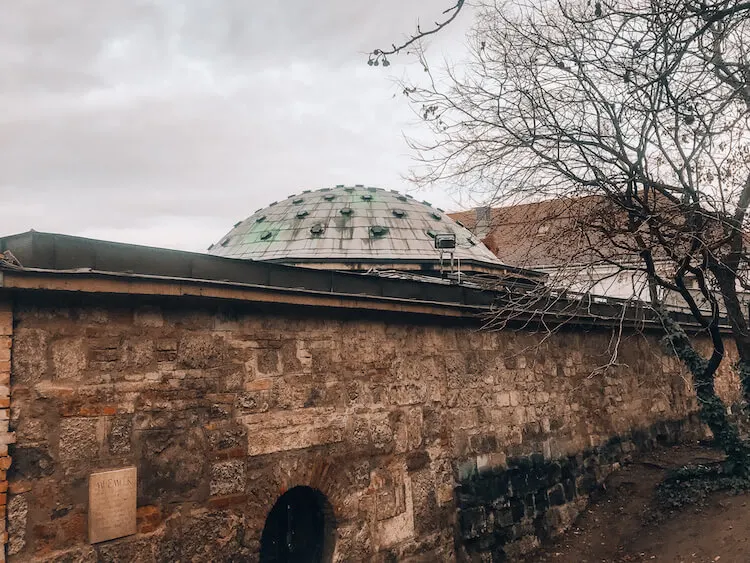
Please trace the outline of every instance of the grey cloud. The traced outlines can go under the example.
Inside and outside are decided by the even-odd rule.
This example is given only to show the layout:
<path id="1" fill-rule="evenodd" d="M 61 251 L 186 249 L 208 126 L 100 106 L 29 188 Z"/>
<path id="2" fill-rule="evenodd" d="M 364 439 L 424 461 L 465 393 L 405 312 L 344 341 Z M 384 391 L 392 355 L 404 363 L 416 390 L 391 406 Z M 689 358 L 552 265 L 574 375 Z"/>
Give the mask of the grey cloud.
<path id="1" fill-rule="evenodd" d="M 337 0 L 313 3 L 302 0 L 263 3 L 238 0 L 131 2 L 111 0 L 50 3 L 37 0 L 14 4 L 11 14 L 0 22 L 0 103 L 7 110 L 0 114 L 0 193 L 5 211 L 1 232 L 8 233 L 30 228 L 200 250 L 252 211 L 292 192 L 343 182 L 357 182 L 402 189 L 409 188 L 400 178 L 410 163 L 401 130 L 411 128 L 412 114 L 387 73 L 367 67 L 363 51 L 396 38 L 411 29 L 418 16 L 436 16 L 436 2 L 421 0 L 409 3 L 408 11 L 395 0 L 379 3 Z M 440 41 L 458 44 L 463 28 L 458 27 Z M 438 191 L 429 196 L 444 204 L 448 198 Z M 410 67 L 398 65 L 396 74 Z"/>

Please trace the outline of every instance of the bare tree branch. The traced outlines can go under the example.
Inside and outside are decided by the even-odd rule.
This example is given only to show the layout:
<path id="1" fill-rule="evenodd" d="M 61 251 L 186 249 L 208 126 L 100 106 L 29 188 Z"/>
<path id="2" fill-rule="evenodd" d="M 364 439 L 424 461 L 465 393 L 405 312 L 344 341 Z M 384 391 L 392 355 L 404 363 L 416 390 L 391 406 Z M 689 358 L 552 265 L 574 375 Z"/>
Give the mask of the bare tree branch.
<path id="1" fill-rule="evenodd" d="M 446 20 L 434 22 L 434 27 L 425 31 L 421 30 L 421 25 L 417 24 L 417 32 L 400 44 L 392 44 L 391 49 L 374 49 L 369 55 L 368 60 L 368 64 L 372 66 L 377 66 L 381 64 L 384 66 L 390 66 L 389 56 L 398 54 L 405 50 L 413 44 L 424 38 L 439 32 L 456 19 L 458 15 L 464 7 L 465 0 L 457 0 L 455 4 L 442 12 L 443 16 L 448 16 Z"/>
<path id="2" fill-rule="evenodd" d="M 414 180 L 424 184 L 447 180 L 486 205 L 511 202 L 527 204 L 514 208 L 523 218 L 501 213 L 498 229 L 511 221 L 517 251 L 513 265 L 538 268 L 550 274 L 548 285 L 533 292 L 511 293 L 499 301 L 487 327 L 493 329 L 532 324 L 549 333 L 578 316 L 610 314 L 609 323 L 618 323 L 624 304 L 594 295 L 628 279 L 633 282 L 628 307 L 651 306 L 661 318 L 674 348 L 693 376 L 706 419 L 750 470 L 750 450 L 739 445 L 713 388 L 713 377 L 726 355 L 727 323 L 740 359 L 743 396 L 750 404 L 750 328 L 746 312 L 750 297 L 740 292 L 750 286 L 746 231 L 750 201 L 750 52 L 745 45 L 750 34 L 750 3 L 733 0 L 619 0 L 615 2 L 586 2 L 582 0 L 489 0 L 481 3 L 470 39 L 472 57 L 465 68 L 428 69 L 429 85 L 404 85 L 418 115 L 434 133 L 432 140 L 410 142 L 419 157 Z M 688 312 L 701 335 L 708 336 L 713 348 L 705 358 L 695 350 L 692 339 L 673 318 L 679 310 Z M 545 248 L 541 227 L 549 229 L 550 242 Z M 616 351 L 607 365 L 617 363 Z"/>

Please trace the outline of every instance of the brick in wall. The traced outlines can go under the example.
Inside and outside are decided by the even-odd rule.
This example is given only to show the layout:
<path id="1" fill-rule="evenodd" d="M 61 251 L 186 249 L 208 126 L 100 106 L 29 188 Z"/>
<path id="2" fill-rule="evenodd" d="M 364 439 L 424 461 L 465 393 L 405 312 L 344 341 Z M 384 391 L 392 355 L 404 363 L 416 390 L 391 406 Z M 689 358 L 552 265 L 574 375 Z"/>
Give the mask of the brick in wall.
<path id="1" fill-rule="evenodd" d="M 0 542 L 2 546 L 0 553 L 0 561 L 4 562 L 6 558 L 6 547 L 8 542 L 7 519 L 6 521 L 8 487 L 7 472 L 11 464 L 11 458 L 8 449 L 9 445 L 15 442 L 15 435 L 9 431 L 10 405 L 10 375 L 13 326 L 13 315 L 12 302 L 7 297 L 0 297 L 0 512 L 4 515 L 0 520 Z"/>

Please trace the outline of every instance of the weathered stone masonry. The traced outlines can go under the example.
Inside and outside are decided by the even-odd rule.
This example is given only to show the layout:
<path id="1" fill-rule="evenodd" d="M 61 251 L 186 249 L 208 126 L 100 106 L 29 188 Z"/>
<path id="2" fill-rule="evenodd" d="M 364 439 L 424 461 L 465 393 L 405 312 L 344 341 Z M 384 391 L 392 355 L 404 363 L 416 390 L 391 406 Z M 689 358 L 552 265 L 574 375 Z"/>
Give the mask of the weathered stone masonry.
<path id="1" fill-rule="evenodd" d="M 504 464 L 473 467 L 469 464 L 462 468 L 461 480 L 457 490 L 460 537 L 467 554 L 483 554 L 492 560 L 503 559 L 509 555 L 523 554 L 538 546 L 540 540 L 555 537 L 569 527 L 580 512 L 588 503 L 590 495 L 600 490 L 603 480 L 623 462 L 629 459 L 633 452 L 647 450 L 659 445 L 668 445 L 691 439 L 698 439 L 706 436 L 696 414 L 686 420 L 660 422 L 645 430 L 638 430 L 623 436 L 615 436 L 603 444 L 586 450 L 576 455 L 561 456 L 555 459 L 547 459 L 540 453 L 509 458 Z"/>
<path id="2" fill-rule="evenodd" d="M 13 327 L 13 321 L 12 306 L 9 300 L 0 298 L 0 516 L 0 536 L 3 548 L 0 552 L 0 561 L 5 561 L 5 547 L 8 541 L 8 532 L 6 528 L 7 498 L 8 485 L 7 472 L 11 464 L 8 445 L 14 442 L 14 435 L 9 430 L 11 354 Z"/>
<path id="3" fill-rule="evenodd" d="M 279 495 L 297 485 L 312 486 L 327 496 L 335 519 L 335 561 L 444 561 L 474 553 L 500 553 L 522 548 L 543 533 L 534 522 L 561 527 L 585 501 L 588 493 L 631 447 L 637 447 L 634 430 L 676 436 L 676 428 L 695 411 L 695 399 L 676 359 L 663 355 L 656 337 L 630 333 L 621 344 L 620 366 L 604 374 L 592 374 L 605 361 L 610 335 L 605 331 L 560 332 L 548 338 L 528 332 L 482 333 L 470 327 L 404 318 L 351 318 L 328 311 L 261 312 L 247 305 L 165 298 L 70 296 L 40 292 L 15 294 L 14 323 L 0 323 L 0 346 L 13 326 L 11 427 L 16 434 L 10 478 L 8 554 L 13 561 L 255 561 L 265 518 Z M 91 546 L 86 542 L 87 478 L 92 471 L 132 465 L 138 466 L 138 535 Z M 731 388 L 731 375 L 723 372 L 720 388 Z"/>

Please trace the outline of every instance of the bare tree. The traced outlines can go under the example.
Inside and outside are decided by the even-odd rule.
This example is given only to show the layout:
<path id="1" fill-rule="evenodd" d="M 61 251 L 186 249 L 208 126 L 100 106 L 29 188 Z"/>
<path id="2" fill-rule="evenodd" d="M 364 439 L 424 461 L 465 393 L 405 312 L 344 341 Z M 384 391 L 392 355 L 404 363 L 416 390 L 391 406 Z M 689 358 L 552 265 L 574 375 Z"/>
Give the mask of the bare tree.
<path id="1" fill-rule="evenodd" d="M 746 38 L 750 36 L 750 3 L 733 0 L 613 0 L 599 1 L 490 1 L 481 6 L 471 38 L 472 50 L 469 65 L 430 75 L 429 86 L 407 86 L 404 90 L 435 134 L 434 144 L 412 143 L 422 159 L 416 179 L 423 183 L 450 180 L 490 202 L 553 199 L 574 201 L 590 195 L 599 203 L 577 218 L 594 260 L 646 276 L 653 308 L 660 313 L 671 346 L 692 374 L 703 418 L 736 465 L 750 470 L 750 452 L 726 417 L 726 408 L 714 391 L 714 374 L 727 355 L 721 323 L 728 322 L 739 357 L 738 369 L 745 401 L 750 403 L 750 331 L 739 293 L 749 285 L 746 245 L 747 210 L 750 203 L 750 59 Z M 701 356 L 690 337 L 663 306 L 660 289 L 680 298 L 713 346 L 708 357 Z"/>
<path id="2" fill-rule="evenodd" d="M 421 40 L 424 38 L 437 33 L 454 21 L 465 6 L 465 0 L 456 0 L 454 4 L 442 11 L 443 20 L 434 22 L 433 26 L 425 30 L 422 29 L 421 24 L 417 24 L 415 33 L 411 35 L 406 39 L 397 44 L 393 43 L 390 48 L 383 49 L 379 48 L 374 49 L 368 56 L 368 64 L 372 66 L 379 66 L 377 65 L 389 66 L 390 62 L 389 57 L 400 54 L 413 46 L 418 46 Z"/>

